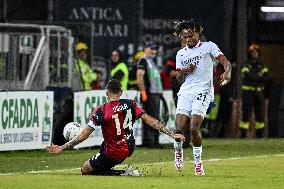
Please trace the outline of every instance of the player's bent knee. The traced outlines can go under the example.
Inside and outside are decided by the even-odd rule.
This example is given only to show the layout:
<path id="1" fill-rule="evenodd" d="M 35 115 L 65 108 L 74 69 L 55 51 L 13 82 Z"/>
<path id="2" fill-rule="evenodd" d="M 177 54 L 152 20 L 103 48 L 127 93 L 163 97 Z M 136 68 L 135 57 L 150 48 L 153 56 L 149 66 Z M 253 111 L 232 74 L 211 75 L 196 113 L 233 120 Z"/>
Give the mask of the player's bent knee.
<path id="1" fill-rule="evenodd" d="M 91 165 L 89 161 L 86 161 L 82 167 L 81 168 L 81 174 L 83 175 L 87 175 L 91 174 L 94 170 Z"/>

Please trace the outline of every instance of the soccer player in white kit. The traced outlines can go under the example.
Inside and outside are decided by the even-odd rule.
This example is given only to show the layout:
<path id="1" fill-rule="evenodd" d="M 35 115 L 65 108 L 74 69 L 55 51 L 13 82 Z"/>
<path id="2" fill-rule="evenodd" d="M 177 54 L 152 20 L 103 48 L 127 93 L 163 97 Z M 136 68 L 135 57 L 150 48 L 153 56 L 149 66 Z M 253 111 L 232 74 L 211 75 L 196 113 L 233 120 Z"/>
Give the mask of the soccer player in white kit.
<path id="1" fill-rule="evenodd" d="M 177 23 L 174 34 L 178 37 L 186 40 L 186 47 L 179 50 L 176 56 L 176 68 L 179 72 L 177 76 L 178 80 L 184 80 L 182 85 L 178 93 L 178 100 L 176 112 L 176 134 L 183 134 L 186 127 L 190 126 L 191 138 L 193 146 L 193 152 L 195 168 L 195 174 L 200 176 L 205 174 L 201 158 L 202 150 L 202 137 L 200 131 L 200 127 L 210 103 L 214 100 L 213 77 L 213 65 L 216 60 L 221 63 L 224 67 L 225 72 L 220 77 L 220 81 L 221 85 L 225 85 L 230 81 L 231 75 L 231 65 L 227 58 L 223 54 L 215 43 L 211 42 L 201 42 L 200 38 L 203 28 L 199 23 L 193 20 L 185 21 Z M 175 140 L 174 144 L 175 154 L 175 168 L 180 171 L 183 167 L 183 156 L 182 141 Z"/>

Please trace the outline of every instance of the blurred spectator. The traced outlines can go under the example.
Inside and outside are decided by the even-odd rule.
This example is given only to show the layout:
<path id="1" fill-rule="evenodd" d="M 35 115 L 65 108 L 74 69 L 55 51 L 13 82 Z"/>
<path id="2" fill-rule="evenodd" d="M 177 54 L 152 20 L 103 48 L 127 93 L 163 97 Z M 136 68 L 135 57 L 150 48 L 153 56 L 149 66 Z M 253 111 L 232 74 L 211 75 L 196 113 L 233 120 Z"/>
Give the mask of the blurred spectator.
<path id="1" fill-rule="evenodd" d="M 97 79 L 91 83 L 91 88 L 94 90 L 98 90 L 103 89 L 103 82 L 102 84 L 103 80 L 102 82 L 103 78 L 103 75 L 101 71 L 99 70 L 94 70 L 94 71 L 97 75 Z"/>
<path id="2" fill-rule="evenodd" d="M 168 57 L 166 61 L 166 67 L 167 75 L 171 77 L 172 78 L 171 82 L 173 94 L 174 102 L 175 100 L 175 105 L 177 105 L 177 94 L 181 85 L 176 78 L 176 76 L 178 72 L 176 70 L 176 55 L 178 51 L 186 46 L 186 41 L 185 39 L 181 39 L 180 43 L 180 47 L 174 48 L 173 50 Z"/>
<path id="3" fill-rule="evenodd" d="M 154 58 L 156 55 L 158 46 L 151 41 L 150 41 L 145 44 L 144 49 L 144 55 L 140 59 L 138 63 L 137 70 L 137 81 L 138 87 L 140 91 L 143 108 L 149 115 L 159 120 L 160 112 L 160 96 L 162 93 L 162 84 L 160 76 L 159 67 L 154 63 Z M 159 147 L 159 132 L 158 132 L 150 127 L 143 121 L 143 132 L 142 145 L 146 147 Z"/>
<path id="4" fill-rule="evenodd" d="M 264 122 L 264 98 L 263 94 L 265 85 L 268 78 L 268 68 L 264 64 L 260 62 L 259 58 L 260 56 L 260 49 L 259 45 L 255 44 L 251 44 L 248 49 L 249 61 L 243 65 L 241 70 L 243 82 L 242 83 L 242 103 L 243 115 L 242 120 L 240 124 L 241 137 L 243 138 L 247 136 L 247 131 L 249 128 L 249 118 L 254 109 L 255 117 L 255 123 L 256 137 L 258 138 L 263 137 L 263 133 L 265 125 Z"/>
<path id="5" fill-rule="evenodd" d="M 128 82 L 129 72 L 127 66 L 124 62 L 122 56 L 122 55 L 119 50 L 114 50 L 111 55 L 111 67 L 112 65 L 111 76 L 112 78 L 117 80 L 121 82 L 123 91 L 124 90 L 127 90 Z"/>
<path id="6" fill-rule="evenodd" d="M 166 90 L 171 90 L 172 88 L 172 83 L 171 85 L 172 81 L 172 78 L 168 75 L 167 74 L 167 70 L 165 67 L 160 74 L 161 79 L 162 81 L 163 89 Z"/>
<path id="7" fill-rule="evenodd" d="M 87 61 L 87 55 L 88 47 L 85 43 L 81 42 L 79 42 L 78 44 L 77 42 L 75 49 L 78 56 L 78 60 L 76 64 L 76 70 L 79 71 L 83 84 L 84 91 L 85 90 L 90 90 L 92 89 L 91 84 L 96 81 L 97 77 L 97 75 L 92 69 L 89 65 Z"/>
<path id="8" fill-rule="evenodd" d="M 144 50 L 139 50 L 141 51 L 136 52 L 134 56 L 134 60 L 132 65 L 130 66 L 129 71 L 129 78 L 128 89 L 137 90 L 138 90 L 137 85 L 137 80 L 136 76 L 137 68 L 137 64 L 140 59 L 143 55 L 144 54 Z"/>

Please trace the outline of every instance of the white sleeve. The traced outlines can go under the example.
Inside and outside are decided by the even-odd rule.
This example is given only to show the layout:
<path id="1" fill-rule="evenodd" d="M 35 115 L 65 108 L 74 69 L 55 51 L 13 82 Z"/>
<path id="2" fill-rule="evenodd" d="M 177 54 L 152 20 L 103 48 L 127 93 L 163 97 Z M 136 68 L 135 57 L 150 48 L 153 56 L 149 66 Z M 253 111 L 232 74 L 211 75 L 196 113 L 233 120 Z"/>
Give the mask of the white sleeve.
<path id="1" fill-rule="evenodd" d="M 176 58 L 176 70 L 178 68 L 182 68 L 183 67 L 181 63 L 181 58 L 180 53 L 177 53 Z"/>
<path id="2" fill-rule="evenodd" d="M 89 126 L 93 128 L 95 130 L 97 126 L 97 125 L 94 124 L 92 120 L 90 120 L 87 124 L 87 126 Z"/>
<path id="3" fill-rule="evenodd" d="M 210 42 L 210 52 L 215 58 L 221 55 L 223 55 L 223 54 L 219 48 L 215 43 L 210 41 L 209 44 Z"/>

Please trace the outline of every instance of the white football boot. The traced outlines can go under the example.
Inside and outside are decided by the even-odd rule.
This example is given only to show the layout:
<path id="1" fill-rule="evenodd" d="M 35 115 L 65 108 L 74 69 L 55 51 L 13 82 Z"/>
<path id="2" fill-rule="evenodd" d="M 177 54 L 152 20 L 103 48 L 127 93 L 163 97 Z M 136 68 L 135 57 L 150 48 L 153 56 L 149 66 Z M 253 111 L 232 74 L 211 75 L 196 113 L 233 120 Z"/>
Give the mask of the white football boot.
<path id="1" fill-rule="evenodd" d="M 178 142 L 174 141 L 174 152 L 175 158 L 174 163 L 177 170 L 180 171 L 183 169 L 183 153 L 182 142 Z"/>
<path id="2" fill-rule="evenodd" d="M 132 166 L 130 165 L 125 168 L 125 172 L 120 175 L 122 176 L 144 176 L 144 173 L 141 171 L 137 170 Z"/>
<path id="3" fill-rule="evenodd" d="M 200 176 L 205 176 L 205 172 L 203 166 L 203 164 L 202 163 L 198 163 L 196 164 L 195 165 L 195 175 Z"/>

